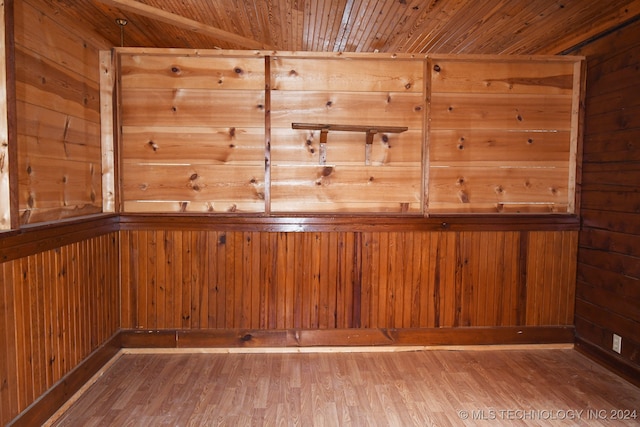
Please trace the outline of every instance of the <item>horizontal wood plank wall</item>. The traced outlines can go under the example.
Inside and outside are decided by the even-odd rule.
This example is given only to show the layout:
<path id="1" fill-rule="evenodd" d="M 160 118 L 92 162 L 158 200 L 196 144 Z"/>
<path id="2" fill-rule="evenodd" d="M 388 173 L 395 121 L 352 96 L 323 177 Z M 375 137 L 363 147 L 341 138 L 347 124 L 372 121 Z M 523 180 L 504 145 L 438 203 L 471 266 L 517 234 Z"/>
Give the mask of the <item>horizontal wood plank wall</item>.
<path id="1" fill-rule="evenodd" d="M 282 52 L 198 51 L 130 48 L 118 50 L 120 83 L 123 212 L 255 212 L 273 214 L 377 213 L 414 216 L 457 213 L 575 213 L 579 190 L 576 186 L 583 73 L 581 57 L 488 56 L 345 54 Z M 367 131 L 344 130 L 351 126 L 364 127 Z M 343 128 L 327 130 L 322 125 L 337 125 Z M 380 130 L 376 127 L 395 127 L 403 130 Z"/>
<path id="2" fill-rule="evenodd" d="M 324 212 L 405 213 L 421 214 L 423 206 L 422 168 L 425 110 L 424 59 L 394 56 L 362 58 L 333 56 L 321 57 L 288 56 L 284 53 L 271 57 L 271 211 L 275 213 L 291 212 L 320 213 Z M 403 133 L 376 132 L 368 145 L 366 132 L 328 131 L 324 145 L 320 130 L 292 130 L 292 123 L 408 127 Z"/>
<path id="3" fill-rule="evenodd" d="M 583 229 L 580 233 L 578 257 L 578 274 L 576 308 L 576 333 L 581 347 L 637 382 L 640 374 L 640 195 L 638 184 L 640 180 L 640 46 L 640 21 L 584 47 L 580 53 L 587 55 L 587 87 L 582 188 L 583 199 L 582 206 Z M 613 333 L 623 337 L 620 355 L 612 350 Z"/>
<path id="4" fill-rule="evenodd" d="M 308 329 L 331 330 L 342 329 L 543 326 L 572 325 L 577 231 L 415 232 L 390 231 L 362 232 L 309 232 L 305 233 L 167 229 L 144 226 L 121 231 L 122 256 L 122 327 L 126 329 L 187 329 Z"/>
<path id="5" fill-rule="evenodd" d="M 430 74 L 429 111 L 430 122 L 429 141 L 429 201 L 428 208 L 430 213 L 522 213 L 573 213 L 575 193 L 574 185 L 578 146 L 580 73 L 579 61 L 568 58 L 545 59 L 501 57 L 462 58 L 451 55 L 429 56 L 427 68 Z"/>
<path id="6" fill-rule="evenodd" d="M 0 321 L 3 326 L 0 332 L 0 382 L 0 424 L 5 425 L 54 386 L 60 380 L 119 330 L 118 250 L 119 246 L 117 231 L 97 236 L 0 263 Z M 15 241 L 14 251 L 22 251 L 19 241 Z M 49 232 L 49 238 L 55 238 L 55 232 Z"/>
<path id="7" fill-rule="evenodd" d="M 123 209 L 128 212 L 264 212 L 265 208 L 265 74 L 263 57 L 214 57 L 142 54 L 120 54 L 121 106 L 120 118 L 122 126 L 121 147 L 122 155 Z"/>
<path id="8" fill-rule="evenodd" d="M 74 31 L 76 25 L 39 0 L 15 1 L 15 32 L 17 111 L 19 203 L 20 222 L 26 224 L 102 212 L 99 85 L 99 51 L 107 46 L 100 39 L 83 30 Z"/>

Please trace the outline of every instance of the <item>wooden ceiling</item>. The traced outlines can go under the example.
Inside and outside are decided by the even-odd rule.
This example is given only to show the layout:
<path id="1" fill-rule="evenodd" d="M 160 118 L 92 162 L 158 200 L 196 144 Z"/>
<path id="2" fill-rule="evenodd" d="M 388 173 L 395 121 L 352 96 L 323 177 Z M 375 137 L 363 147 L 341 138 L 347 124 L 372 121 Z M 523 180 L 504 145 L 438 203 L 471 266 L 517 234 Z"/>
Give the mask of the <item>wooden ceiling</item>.
<path id="1" fill-rule="evenodd" d="M 640 16 L 640 0 L 302 0 L 42 0 L 57 11 L 82 22 L 104 36 L 115 46 L 121 46 L 123 32 L 125 46 L 190 48 L 263 49 L 288 51 L 425 53 L 558 54 L 611 28 Z M 118 17 L 128 21 L 122 32 L 116 23 Z"/>

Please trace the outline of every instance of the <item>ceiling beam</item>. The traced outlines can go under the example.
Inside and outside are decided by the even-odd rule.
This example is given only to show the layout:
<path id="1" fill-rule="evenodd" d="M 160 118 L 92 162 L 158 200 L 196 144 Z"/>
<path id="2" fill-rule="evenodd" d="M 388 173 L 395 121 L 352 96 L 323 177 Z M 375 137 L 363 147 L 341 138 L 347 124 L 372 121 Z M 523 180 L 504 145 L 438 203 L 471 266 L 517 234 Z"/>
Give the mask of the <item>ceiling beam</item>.
<path id="1" fill-rule="evenodd" d="M 272 49 L 272 47 L 255 40 L 251 39 L 232 33 L 223 30 L 161 9 L 141 3 L 135 0 L 94 0 L 96 1 L 119 9 L 123 11 L 127 11 L 197 33 L 210 36 L 222 41 L 228 42 L 244 48 L 255 49 Z"/>

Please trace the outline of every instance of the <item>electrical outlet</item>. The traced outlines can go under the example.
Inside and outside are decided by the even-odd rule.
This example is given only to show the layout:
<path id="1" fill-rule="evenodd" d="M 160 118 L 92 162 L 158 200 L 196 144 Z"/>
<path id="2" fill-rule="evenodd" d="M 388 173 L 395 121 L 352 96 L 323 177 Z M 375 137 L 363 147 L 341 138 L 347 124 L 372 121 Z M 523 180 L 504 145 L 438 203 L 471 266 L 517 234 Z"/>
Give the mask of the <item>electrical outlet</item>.
<path id="1" fill-rule="evenodd" d="M 613 334 L 613 342 L 612 347 L 613 351 L 618 352 L 616 353 L 621 353 L 622 339 L 622 337 L 616 334 Z"/>

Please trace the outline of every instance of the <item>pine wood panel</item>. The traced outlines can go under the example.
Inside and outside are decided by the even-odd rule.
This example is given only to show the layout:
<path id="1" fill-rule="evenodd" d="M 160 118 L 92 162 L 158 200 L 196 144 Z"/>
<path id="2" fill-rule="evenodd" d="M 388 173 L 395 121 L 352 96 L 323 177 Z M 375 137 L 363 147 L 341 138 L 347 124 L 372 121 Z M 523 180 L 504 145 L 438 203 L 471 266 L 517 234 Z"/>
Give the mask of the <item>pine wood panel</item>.
<path id="1" fill-rule="evenodd" d="M 536 62 L 541 65 L 533 68 L 528 58 L 519 61 L 508 56 L 487 57 L 480 62 L 472 58 L 457 59 L 453 56 L 436 58 L 432 62 L 432 68 L 431 92 L 442 93 L 524 94 L 572 95 L 573 91 L 573 63 L 569 61 L 558 61 L 556 57 L 545 62 L 544 56 L 536 57 Z"/>
<path id="2" fill-rule="evenodd" d="M 174 127 L 164 126 L 123 126 L 123 137 L 126 141 L 122 148 L 122 156 L 127 162 L 152 163 L 169 163 L 178 161 L 193 164 L 253 164 L 264 161 L 264 129 L 247 127 L 231 127 L 219 128 L 215 127 L 181 126 Z"/>
<path id="3" fill-rule="evenodd" d="M 291 123 L 330 123 L 352 125 L 372 125 L 405 126 L 414 130 L 422 128 L 424 112 L 424 97 L 421 93 L 387 92 L 358 92 L 334 91 L 329 87 L 322 91 L 272 91 L 272 107 L 271 111 L 272 127 L 283 128 L 291 127 Z"/>
<path id="4" fill-rule="evenodd" d="M 16 47 L 17 137 L 20 160 L 18 172 L 20 222 L 33 223 L 100 212 L 102 208 L 100 134 L 99 75 L 99 49 L 105 47 L 106 43 L 90 31 L 69 24 L 65 18 L 59 19 L 37 2 L 26 1 L 16 3 L 15 43 Z"/>
<path id="5" fill-rule="evenodd" d="M 429 114 L 429 150 L 428 211 L 438 213 L 502 212 L 507 213 L 570 213 L 576 208 L 576 176 L 579 148 L 579 121 L 581 81 L 584 77 L 580 70 L 580 59 L 543 57 L 483 57 L 461 58 L 435 55 L 427 60 L 430 77 Z"/>
<path id="6" fill-rule="evenodd" d="M 120 55 L 121 90 L 120 121 L 122 126 L 121 159 L 123 207 L 128 212 L 265 212 L 265 94 L 264 59 L 260 57 L 215 55 L 211 57 L 168 55 L 126 55 Z"/>
<path id="7" fill-rule="evenodd" d="M 430 111 L 430 115 L 432 119 L 432 129 L 456 129 L 460 127 L 464 129 L 507 129 L 535 131 L 539 129 L 547 129 L 551 131 L 567 131 L 571 129 L 572 97 L 564 95 L 505 95 L 501 93 L 491 96 L 475 94 L 441 93 L 432 92 Z"/>
<path id="8" fill-rule="evenodd" d="M 408 167 L 386 167 L 343 165 L 306 165 L 302 166 L 272 166 L 271 210 L 275 212 L 294 212 L 333 211 L 370 212 L 372 206 L 385 206 L 381 211 L 409 212 L 420 213 L 422 208 L 420 193 L 421 170 L 420 166 Z"/>
<path id="9" fill-rule="evenodd" d="M 381 58 L 374 55 L 367 58 L 307 58 L 275 56 L 271 59 L 271 163 L 271 208 L 273 212 L 348 212 L 421 213 L 423 208 L 422 195 L 423 124 L 425 115 L 423 61 L 409 58 Z M 408 131 L 398 134 L 381 133 L 374 135 L 373 143 L 366 148 L 365 133 L 330 131 L 326 136 L 326 145 L 320 147 L 320 131 L 303 131 L 290 129 L 293 123 L 327 123 L 347 125 L 384 125 L 409 127 Z M 365 166 L 367 149 L 370 166 Z"/>
<path id="10" fill-rule="evenodd" d="M 192 211 L 212 211 L 203 201 L 181 184 L 182 195 L 162 194 L 165 182 L 156 182 L 158 191 L 148 192 L 145 169 L 151 165 L 173 172 L 175 165 L 222 164 L 231 176 L 237 176 L 243 163 L 262 167 L 264 155 L 264 212 L 327 212 L 438 213 L 572 213 L 576 206 L 580 123 L 581 58 L 473 56 L 461 57 L 431 55 L 425 60 L 404 56 L 391 59 L 379 54 L 338 56 L 255 52 L 264 60 L 265 92 L 252 85 L 259 73 L 258 58 L 237 52 L 137 51 L 127 49 L 120 54 L 124 60 L 122 96 L 124 206 L 136 212 L 185 211 L 185 202 Z M 355 132 L 292 129 L 292 123 L 321 123 L 368 126 L 390 124 L 409 128 L 398 135 L 380 132 L 370 141 Z M 236 63 L 250 60 L 247 85 L 206 87 L 207 66 L 196 65 L 199 57 L 214 70 L 243 75 L 245 69 Z M 235 203 L 221 192 L 220 200 L 225 207 L 213 211 L 243 211 L 256 201 L 240 194 Z M 382 174 L 390 183 L 381 192 L 376 175 Z M 361 166 L 386 166 L 377 171 Z"/>
<path id="11" fill-rule="evenodd" d="M 232 171 L 225 165 L 205 165 L 141 163 L 124 163 L 123 172 L 127 177 L 127 181 L 123 187 L 130 200 L 171 200 L 187 202 L 191 201 L 250 200 L 258 202 L 264 199 L 264 168 L 260 163 L 258 166 L 250 165 L 235 166 Z"/>
<path id="12" fill-rule="evenodd" d="M 260 57 L 219 57 L 167 55 L 121 55 L 120 62 L 121 80 L 124 87 L 139 88 L 149 88 L 164 89 L 168 88 L 183 89 L 258 90 L 264 89 L 264 60 Z"/>
<path id="13" fill-rule="evenodd" d="M 464 165 L 456 167 L 431 167 L 430 174 L 429 211 L 434 213 L 459 212 L 486 212 L 490 213 L 507 212 L 567 212 L 567 169 L 558 167 L 517 167 L 497 166 L 477 167 Z"/>
<path id="14" fill-rule="evenodd" d="M 374 58 L 364 59 L 333 59 L 274 56 L 271 60 L 271 67 L 272 89 L 276 91 L 325 91 L 329 88 L 334 91 L 383 92 L 401 93 L 406 92 L 422 93 L 424 85 L 423 66 L 423 61 L 413 59 L 378 59 Z"/>
<path id="15" fill-rule="evenodd" d="M 0 317 L 4 326 L 0 338 L 3 355 L 0 365 L 0 377 L 5 385 L 0 390 L 0 423 L 6 424 L 48 390 L 114 334 L 119 329 L 118 249 L 118 233 L 114 232 L 19 258 L 0 264 Z"/>
<path id="16" fill-rule="evenodd" d="M 226 90 L 220 91 L 205 89 L 192 89 L 188 88 L 170 89 L 140 89 L 133 87 L 122 87 L 121 118 L 123 126 L 167 126 L 264 127 L 264 90 Z"/>
<path id="17" fill-rule="evenodd" d="M 577 237 L 576 231 L 558 232 L 338 232 L 278 233 L 242 231 L 169 230 L 149 228 L 145 230 L 122 230 L 122 327 L 137 329 L 265 329 L 416 328 L 488 326 L 494 327 L 572 325 Z"/>
<path id="18" fill-rule="evenodd" d="M 497 166 L 507 164 L 511 166 L 534 166 L 540 164 L 555 166 L 566 167 L 569 161 L 570 149 L 569 133 L 565 131 L 541 131 L 534 133 L 526 131 L 511 130 L 483 129 L 431 129 L 430 134 L 430 165 L 435 166 L 467 164 L 490 166 Z"/>

